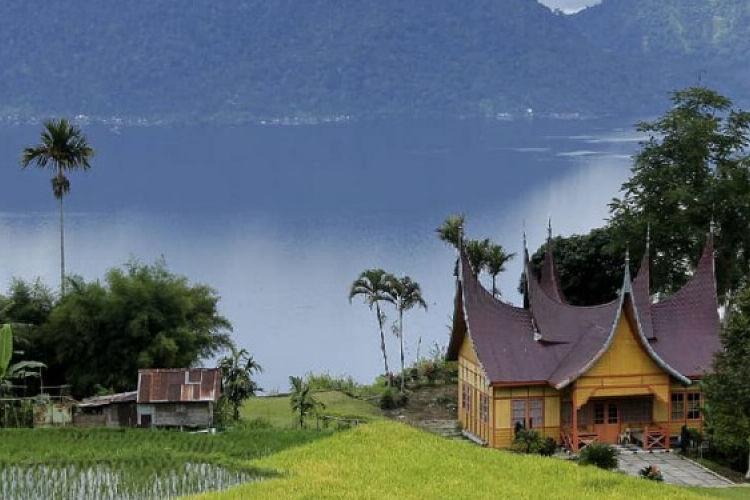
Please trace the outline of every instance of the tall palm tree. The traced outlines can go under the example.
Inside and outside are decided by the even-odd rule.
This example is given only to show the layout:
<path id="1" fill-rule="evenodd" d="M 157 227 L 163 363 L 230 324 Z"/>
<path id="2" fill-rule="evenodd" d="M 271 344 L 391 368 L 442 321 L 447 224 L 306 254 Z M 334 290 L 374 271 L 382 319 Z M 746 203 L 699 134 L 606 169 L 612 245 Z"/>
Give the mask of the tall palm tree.
<path id="1" fill-rule="evenodd" d="M 392 301 L 395 305 L 399 315 L 398 330 L 397 332 L 400 339 L 401 382 L 400 390 L 402 394 L 405 389 L 405 378 L 404 333 L 403 322 L 404 312 L 409 310 L 417 306 L 427 310 L 427 305 L 422 296 L 420 285 L 408 276 L 404 276 L 401 278 L 392 277 L 391 288 L 389 292 L 392 297 Z"/>
<path id="2" fill-rule="evenodd" d="M 359 296 L 363 297 L 364 301 L 371 310 L 375 310 L 377 318 L 381 340 L 381 349 L 383 357 L 385 374 L 390 387 L 390 373 L 389 369 L 385 338 L 383 327 L 386 318 L 380 307 L 380 303 L 385 302 L 393 303 L 393 298 L 390 292 L 394 278 L 393 275 L 381 269 L 369 269 L 362 272 L 358 278 L 352 283 L 349 293 L 349 300 L 351 304 L 354 297 Z"/>
<path id="3" fill-rule="evenodd" d="M 494 297 L 500 294 L 500 293 L 496 286 L 496 278 L 501 272 L 505 271 L 505 264 L 515 257 L 515 253 L 507 254 L 501 244 L 490 243 L 485 256 L 485 268 L 492 279 L 492 293 Z"/>
<path id="4" fill-rule="evenodd" d="M 78 127 L 69 123 L 67 119 L 63 118 L 58 120 L 52 119 L 45 121 L 40 143 L 34 146 L 26 147 L 23 151 L 20 167 L 25 168 L 32 164 L 44 169 L 50 169 L 52 173 L 52 188 L 54 197 L 59 201 L 59 218 L 61 269 L 61 293 L 65 294 L 65 265 L 63 201 L 65 195 L 70 192 L 70 183 L 67 176 L 69 172 L 76 170 L 88 170 L 90 166 L 89 160 L 93 157 L 94 151 L 89 145 L 87 139 Z"/>
<path id="5" fill-rule="evenodd" d="M 232 417 L 234 421 L 238 421 L 240 417 L 239 409 L 243 402 L 261 390 L 252 378 L 254 373 L 261 373 L 263 370 L 261 366 L 245 348 L 238 350 L 236 346 L 230 345 L 230 354 L 220 360 L 218 366 L 221 371 L 222 377 L 222 397 L 232 406 Z"/>
<path id="6" fill-rule="evenodd" d="M 436 232 L 440 240 L 458 249 L 460 246 L 463 238 L 465 221 L 465 214 L 461 213 L 457 215 L 449 215 L 445 220 L 441 226 L 436 229 Z"/>

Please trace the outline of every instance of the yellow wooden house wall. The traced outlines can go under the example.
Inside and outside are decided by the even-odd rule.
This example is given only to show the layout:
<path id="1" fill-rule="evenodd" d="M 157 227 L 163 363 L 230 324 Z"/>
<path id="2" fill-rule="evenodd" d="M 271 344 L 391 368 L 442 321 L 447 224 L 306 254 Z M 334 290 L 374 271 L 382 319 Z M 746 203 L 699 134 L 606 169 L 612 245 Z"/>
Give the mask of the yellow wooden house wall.
<path id="1" fill-rule="evenodd" d="M 497 448 L 509 448 L 513 442 L 514 429 L 512 421 L 512 400 L 542 399 L 543 403 L 544 427 L 536 429 L 545 437 L 551 437 L 557 441 L 560 436 L 560 393 L 549 386 L 534 385 L 534 386 L 500 387 L 494 387 L 494 435 L 493 445 Z"/>
<path id="2" fill-rule="evenodd" d="M 493 446 L 492 440 L 494 436 L 492 426 L 494 412 L 492 402 L 491 389 L 479 362 L 468 332 L 465 336 L 459 352 L 458 366 L 459 372 L 458 394 L 459 408 L 459 420 L 463 429 L 469 432 L 489 445 Z M 482 395 L 488 396 L 489 404 L 489 414 L 486 422 L 482 420 L 480 412 L 480 404 Z M 468 387 L 471 403 L 469 408 L 464 407 L 464 387 Z"/>
<path id="3" fill-rule="evenodd" d="M 599 360 L 581 377 L 574 384 L 574 400 L 577 408 L 581 408 L 590 398 L 606 397 L 611 398 L 633 396 L 647 396 L 654 395 L 653 416 L 654 422 L 665 428 L 669 425 L 669 408 L 671 377 L 656 363 L 646 351 L 623 310 L 616 327 L 615 333 L 609 348 Z"/>

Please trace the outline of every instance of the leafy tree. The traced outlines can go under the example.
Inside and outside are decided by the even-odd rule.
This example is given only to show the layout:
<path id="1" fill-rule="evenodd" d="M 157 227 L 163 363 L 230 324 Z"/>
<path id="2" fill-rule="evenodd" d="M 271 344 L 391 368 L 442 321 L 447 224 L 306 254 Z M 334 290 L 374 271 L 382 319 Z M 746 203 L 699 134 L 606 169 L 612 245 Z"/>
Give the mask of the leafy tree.
<path id="1" fill-rule="evenodd" d="M 436 232 L 440 240 L 458 249 L 463 239 L 465 223 L 465 215 L 462 213 L 457 215 L 449 215 L 445 220 L 441 226 L 436 229 Z"/>
<path id="2" fill-rule="evenodd" d="M 655 121 L 638 123 L 637 130 L 648 134 L 649 138 L 643 142 L 631 169 L 632 175 L 621 187 L 622 197 L 613 199 L 610 205 L 611 216 L 609 224 L 617 246 L 624 247 L 629 242 L 639 254 L 642 247 L 638 246 L 650 225 L 653 252 L 651 270 L 653 290 L 672 293 L 685 283 L 691 272 L 691 263 L 696 261 L 701 252 L 710 220 L 716 221 L 717 279 L 720 297 L 737 288 L 744 281 L 750 258 L 750 171 L 750 160 L 747 154 L 750 113 L 734 108 L 731 100 L 710 89 L 697 86 L 672 93 L 672 108 Z"/>
<path id="3" fill-rule="evenodd" d="M 34 330 L 33 343 L 49 357 L 41 359 L 50 365 L 50 372 L 59 384 L 63 380 L 72 385 L 74 395 L 89 395 L 96 384 L 119 391 L 135 388 L 138 368 L 173 368 L 193 366 L 201 360 L 214 355 L 231 345 L 228 335 L 232 325 L 218 311 L 219 295 L 207 285 L 189 283 L 188 278 L 171 273 L 162 259 L 149 266 L 131 260 L 124 267 L 108 270 L 103 281 L 88 282 L 75 277 L 69 279 L 70 290 L 62 299 L 43 326 Z"/>
<path id="4" fill-rule="evenodd" d="M 622 284 L 622 267 L 624 260 L 624 250 L 613 249 L 611 230 L 606 228 L 595 228 L 586 234 L 567 237 L 556 237 L 551 240 L 553 246 L 555 262 L 565 298 L 569 303 L 580 306 L 597 305 L 615 299 Z M 532 268 L 539 277 L 547 249 L 547 242 L 538 248 L 531 257 Z M 518 291 L 524 293 L 525 285 L 523 277 Z M 644 232 L 642 240 L 646 237 Z"/>
<path id="5" fill-rule="evenodd" d="M 746 286 L 738 293 L 721 334 L 723 349 L 714 356 L 713 372 L 704 378 L 704 389 L 707 425 L 713 433 L 713 440 L 716 446 L 730 457 L 737 457 L 739 463 L 750 451 L 750 362 L 750 287 Z M 748 470 L 746 478 L 750 479 L 750 463 L 746 463 Z"/>
<path id="6" fill-rule="evenodd" d="M 54 197 L 59 201 L 60 254 L 61 276 L 61 293 L 65 294 L 65 264 L 63 202 L 64 196 L 70 192 L 70 183 L 67 176 L 69 172 L 77 170 L 87 170 L 91 167 L 89 161 L 95 152 L 89 145 L 87 139 L 78 127 L 69 123 L 67 119 L 63 118 L 58 120 L 51 119 L 44 122 L 44 129 L 41 135 L 41 144 L 24 148 L 21 163 L 23 169 L 32 164 L 44 169 L 50 169 L 53 175 L 52 180 L 52 188 Z"/>
<path id="7" fill-rule="evenodd" d="M 505 264 L 511 260 L 515 255 L 515 253 L 507 254 L 501 244 L 490 243 L 486 250 L 485 259 L 485 267 L 492 280 L 492 292 L 493 296 L 498 296 L 500 292 L 496 285 L 496 278 L 500 273 L 505 271 Z"/>
<path id="8" fill-rule="evenodd" d="M 401 393 L 404 393 L 405 387 L 405 367 L 404 344 L 404 321 L 403 323 L 404 312 L 416 307 L 420 307 L 427 310 L 427 305 L 423 298 L 420 285 L 407 276 L 401 278 L 393 277 L 389 292 L 396 307 L 399 317 L 398 321 L 397 334 L 400 340 L 400 356 L 401 366 L 400 389 Z"/>
<path id="9" fill-rule="evenodd" d="M 321 402 L 317 401 L 312 392 L 309 384 L 300 377 L 290 376 L 289 378 L 291 386 L 290 406 L 293 414 L 297 415 L 299 419 L 300 427 L 304 427 L 306 418 L 311 415 L 315 414 L 320 409 L 324 409 L 325 405 Z"/>
<path id="10" fill-rule="evenodd" d="M 28 282 L 15 278 L 11 282 L 7 295 L 0 297 L 0 323 L 13 323 L 17 325 L 40 325 L 46 321 L 55 304 L 55 297 L 50 288 L 38 279 L 32 282 Z"/>
<path id="11" fill-rule="evenodd" d="M 390 293 L 394 276 L 381 269 L 370 269 L 362 272 L 358 278 L 354 281 L 350 288 L 349 295 L 350 304 L 355 296 L 361 296 L 370 309 L 374 309 L 376 313 L 379 329 L 381 341 L 381 348 L 384 364 L 385 374 L 388 380 L 388 384 L 390 387 L 390 375 L 385 338 L 383 327 L 386 319 L 385 315 L 382 311 L 380 305 L 383 302 L 393 303 L 393 299 Z"/>
<path id="12" fill-rule="evenodd" d="M 239 349 L 234 345 L 230 345 L 230 353 L 219 361 L 218 365 L 222 374 L 222 398 L 232 406 L 232 417 L 234 421 L 238 421 L 240 417 L 240 408 L 243 402 L 261 390 L 252 378 L 253 374 L 262 372 L 262 368 L 247 351 L 246 349 Z"/>

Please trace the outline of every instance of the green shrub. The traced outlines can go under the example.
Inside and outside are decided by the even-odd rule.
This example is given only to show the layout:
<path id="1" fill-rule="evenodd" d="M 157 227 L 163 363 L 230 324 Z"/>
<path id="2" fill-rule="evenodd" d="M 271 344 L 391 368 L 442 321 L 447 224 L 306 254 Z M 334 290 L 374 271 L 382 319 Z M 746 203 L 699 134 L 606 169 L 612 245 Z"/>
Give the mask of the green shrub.
<path id="1" fill-rule="evenodd" d="M 400 408 L 405 406 L 408 402 L 408 396 L 406 393 L 400 394 L 390 388 L 386 388 L 381 395 L 380 400 L 380 408 L 384 410 L 390 410 Z"/>
<path id="2" fill-rule="evenodd" d="M 548 437 L 544 439 L 542 446 L 540 450 L 540 454 L 544 456 L 550 456 L 554 455 L 554 454 L 557 449 L 557 443 L 555 439 L 551 437 Z"/>
<path id="3" fill-rule="evenodd" d="M 594 443 L 587 446 L 581 451 L 579 463 L 582 465 L 593 465 L 602 469 L 609 470 L 617 468 L 618 464 L 617 452 L 615 448 L 606 444 L 598 443 Z"/>
<path id="4" fill-rule="evenodd" d="M 545 444 L 544 440 L 538 431 L 532 430 L 520 429 L 516 434 L 513 442 L 511 446 L 512 450 L 520 453 L 531 454 L 540 454 Z"/>
<path id="5" fill-rule="evenodd" d="M 396 408 L 396 401 L 393 392 L 390 388 L 386 388 L 381 395 L 380 400 L 380 408 L 384 410 L 390 410 Z"/>

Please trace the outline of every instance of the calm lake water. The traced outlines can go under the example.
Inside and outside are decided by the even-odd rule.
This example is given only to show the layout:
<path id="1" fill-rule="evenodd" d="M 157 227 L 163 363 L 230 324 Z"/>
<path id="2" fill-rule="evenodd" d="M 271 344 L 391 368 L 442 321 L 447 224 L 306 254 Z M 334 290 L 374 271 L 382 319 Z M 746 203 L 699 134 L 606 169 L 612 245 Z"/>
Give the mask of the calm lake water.
<path id="1" fill-rule="evenodd" d="M 524 223 L 532 251 L 543 241 L 549 216 L 556 234 L 579 233 L 602 223 L 608 203 L 626 177 L 639 138 L 632 129 L 635 119 L 570 121 L 533 119 L 521 121 L 356 122 L 308 126 L 178 127 L 112 128 L 92 125 L 83 127 L 97 153 L 91 172 L 71 175 L 71 194 L 66 199 L 66 254 L 68 271 L 92 279 L 133 257 L 149 262 L 163 255 L 171 270 L 215 287 L 222 297 L 221 310 L 233 323 L 238 344 L 251 350 L 265 369 L 259 381 L 266 390 L 286 390 L 288 377 L 311 371 L 350 375 L 368 382 L 380 371 L 379 337 L 374 316 L 363 303 L 347 301 L 348 286 L 364 268 L 378 267 L 409 275 L 421 284 L 430 311 L 412 311 L 406 317 L 407 359 L 415 359 L 419 337 L 423 356 L 435 342 L 447 344 L 453 296 L 453 252 L 435 238 L 434 230 L 449 213 L 466 212 L 468 237 L 490 237 L 520 254 Z M 12 277 L 40 278 L 57 288 L 59 272 L 56 208 L 47 172 L 21 171 L 17 164 L 23 147 L 37 142 L 42 125 L 0 128 L 0 287 L 5 290 Z M 521 262 L 515 261 L 499 282 L 509 300 L 515 300 Z M 397 341 L 389 337 L 392 360 L 396 361 Z"/>

